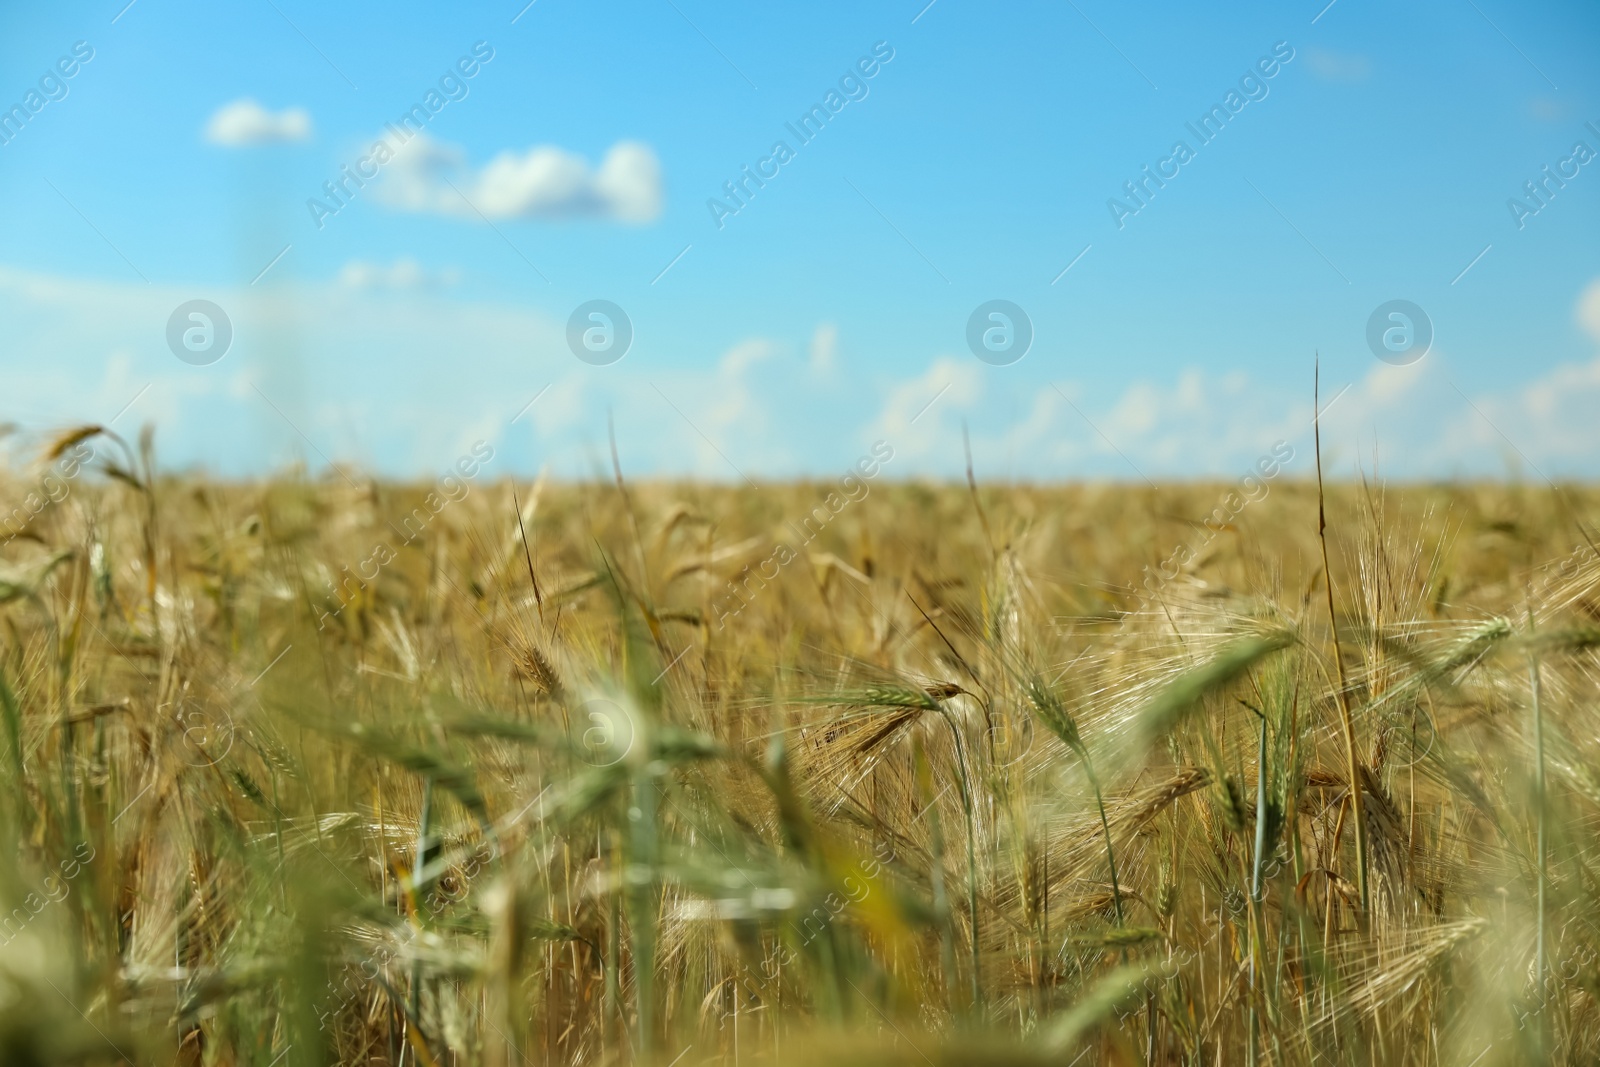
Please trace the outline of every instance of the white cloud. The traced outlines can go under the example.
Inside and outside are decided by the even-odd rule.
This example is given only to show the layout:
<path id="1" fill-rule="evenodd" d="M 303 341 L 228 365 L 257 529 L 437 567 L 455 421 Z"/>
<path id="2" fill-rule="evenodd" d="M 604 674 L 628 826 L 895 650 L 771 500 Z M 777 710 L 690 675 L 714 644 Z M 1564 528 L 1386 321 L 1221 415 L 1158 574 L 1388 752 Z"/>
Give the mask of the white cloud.
<path id="1" fill-rule="evenodd" d="M 736 380 L 752 367 L 774 355 L 775 349 L 770 341 L 760 338 L 750 338 L 736 344 L 725 353 L 719 362 L 719 368 L 728 379 Z"/>
<path id="2" fill-rule="evenodd" d="M 535 146 L 523 152 L 503 151 L 480 170 L 472 170 L 462 149 L 419 134 L 394 150 L 394 159 L 385 166 L 378 193 L 380 201 L 397 210 L 473 218 L 480 214 L 491 219 L 524 218 L 600 218 L 636 224 L 655 221 L 662 209 L 661 167 L 651 148 L 639 142 L 619 141 L 609 149 L 596 171 L 585 158 L 554 146 Z"/>
<path id="3" fill-rule="evenodd" d="M 286 283 L 271 289 L 240 287 L 197 290 L 188 285 L 121 283 L 33 274 L 0 267 L 0 316 L 13 327 L 0 366 L 7 385 L 0 411 L 37 433 L 85 421 L 106 421 L 138 397 L 114 427 L 131 432 L 147 419 L 157 422 L 160 461 L 172 470 L 198 465 L 224 473 L 262 473 L 298 456 L 317 469 L 324 455 L 391 472 L 418 474 L 446 467 L 460 454 L 460 439 L 489 417 L 503 427 L 549 381 L 583 369 L 566 349 L 560 317 L 527 307 L 449 299 L 421 290 L 402 300 L 341 285 Z M 198 296 L 220 304 L 234 327 L 232 348 L 215 364 L 198 368 L 179 361 L 167 347 L 164 328 L 175 307 Z"/>
<path id="4" fill-rule="evenodd" d="M 931 458 L 938 453 L 947 451 L 950 440 L 959 440 L 960 420 L 955 416 L 958 411 L 971 408 L 980 398 L 983 391 L 979 367 L 974 359 L 939 355 L 921 375 L 892 385 L 879 413 L 866 436 L 870 439 L 886 439 L 895 447 L 897 456 L 912 461 Z"/>
<path id="5" fill-rule="evenodd" d="M 311 136 L 312 125 L 309 113 L 304 108 L 289 108 L 277 113 L 269 112 L 253 99 L 243 98 L 225 105 L 212 115 L 205 129 L 205 137 L 211 143 L 231 147 L 242 147 L 272 143 L 305 141 Z"/>
<path id="6" fill-rule="evenodd" d="M 153 419 L 164 469 L 200 467 L 228 475 L 260 474 L 298 458 L 318 470 L 326 457 L 395 475 L 419 476 L 446 468 L 478 437 L 496 447 L 495 472 L 549 467 L 563 476 L 609 476 L 608 422 L 614 422 L 619 451 L 629 476 L 690 476 L 734 482 L 741 476 L 795 475 L 848 462 L 861 450 L 844 415 L 829 419 L 830 394 L 809 382 L 802 362 L 783 358 L 787 344 L 762 338 L 741 339 L 705 366 L 657 366 L 648 376 L 588 366 L 575 359 L 564 338 L 567 307 L 475 301 L 423 286 L 398 299 L 381 287 L 416 276 L 402 265 L 355 264 L 348 272 L 361 285 L 285 282 L 270 289 L 241 286 L 207 290 L 36 274 L 0 266 L 0 318 L 10 330 L 0 361 L 0 421 L 19 421 L 27 444 L 67 425 L 108 419 L 139 397 L 115 425 L 121 432 Z M 183 364 L 168 350 L 163 329 L 175 307 L 198 296 L 217 302 L 232 320 L 234 341 L 225 358 L 205 368 Z"/>
<path id="7" fill-rule="evenodd" d="M 864 435 L 888 439 L 905 462 L 898 472 L 959 478 L 964 462 L 962 432 L 967 428 L 976 465 L 991 476 L 1073 479 L 1108 477 L 1122 481 L 1241 474 L 1279 441 L 1290 442 L 1303 458 L 1310 455 L 1312 399 L 1236 371 L 1217 373 L 1191 368 L 1170 379 L 1134 379 L 1110 394 L 1071 381 L 1041 382 L 1030 397 L 999 385 L 987 390 L 991 373 L 967 357 L 940 356 L 924 372 L 890 385 Z M 1340 476 L 1354 472 L 1342 465 L 1367 453 L 1358 446 L 1376 440 L 1385 447 L 1386 473 L 1455 472 L 1459 460 L 1468 456 L 1477 469 L 1497 469 L 1500 453 L 1479 435 L 1451 437 L 1450 426 L 1473 412 L 1444 382 L 1434 353 L 1423 363 L 1409 368 L 1379 364 L 1355 382 L 1336 381 L 1324 366 L 1322 403 L 1329 411 L 1323 427 L 1324 460 L 1338 463 Z M 1290 472 L 1306 473 L 1297 460 Z"/>
<path id="8" fill-rule="evenodd" d="M 1474 406 L 1461 414 L 1447 439 L 1464 447 L 1469 441 L 1499 454 L 1504 462 L 1515 467 L 1532 466 L 1545 477 L 1555 477 L 1577 471 L 1593 472 L 1595 455 L 1600 455 L 1600 425 L 1593 416 L 1600 403 L 1600 357 L 1583 364 L 1562 363 L 1514 392 L 1474 398 Z"/>
<path id="9" fill-rule="evenodd" d="M 563 476 L 609 476 L 608 420 L 629 477 L 685 475 L 731 482 L 841 470 L 878 437 L 896 448 L 890 476 L 962 477 L 965 424 L 979 478 L 1237 477 L 1282 439 L 1296 450 L 1289 477 L 1310 475 L 1310 366 L 1274 379 L 1198 369 L 1166 377 L 1087 382 L 1018 377 L 1018 368 L 990 368 L 968 355 L 938 355 L 895 380 L 852 373 L 848 389 L 814 372 L 806 350 L 821 332 L 746 337 L 715 353 L 662 348 L 646 374 L 579 363 L 565 344 L 567 306 L 469 300 L 432 284 L 441 275 L 403 260 L 347 264 L 340 283 L 217 289 L 51 276 L 0 267 L 0 317 L 9 330 L 0 359 L 0 422 L 18 420 L 32 439 L 71 423 L 108 420 L 139 396 L 115 427 L 121 432 L 156 419 L 161 463 L 172 470 L 199 464 L 226 474 L 262 473 L 299 456 L 317 469 L 324 455 L 400 475 L 441 470 L 479 436 L 505 451 L 494 470 L 550 468 Z M 1330 478 L 1351 478 L 1361 464 L 1385 477 L 1498 476 L 1515 467 L 1556 477 L 1600 471 L 1600 285 L 1597 279 L 1575 301 L 1573 313 L 1597 344 L 1588 358 L 1551 362 L 1499 388 L 1476 386 L 1439 346 L 1413 367 L 1390 367 L 1366 354 L 1322 363 L 1323 459 Z M 233 349 L 207 368 L 180 363 L 167 348 L 163 329 L 174 308 L 199 296 L 222 304 L 234 326 Z"/>
<path id="10" fill-rule="evenodd" d="M 1440 476 L 1516 473 L 1530 478 L 1593 474 L 1600 449 L 1600 424 L 1592 415 L 1600 405 L 1600 353 L 1586 361 L 1551 363 L 1542 372 L 1487 392 L 1476 392 L 1463 380 L 1466 368 L 1450 367 L 1447 354 L 1436 347 L 1422 362 L 1404 367 L 1377 365 L 1342 398 L 1323 422 L 1324 451 L 1339 450 L 1350 460 L 1356 447 L 1368 462 L 1375 450 L 1388 474 Z M 1574 304 L 1574 319 L 1600 345 L 1600 278 L 1583 289 Z"/>
<path id="11" fill-rule="evenodd" d="M 452 286 L 460 280 L 460 269 L 450 267 L 435 273 L 428 273 L 416 260 L 409 257 L 401 257 L 389 265 L 358 260 L 353 260 L 345 264 L 339 275 L 339 283 L 346 288 L 361 290 L 415 291 Z"/>
<path id="12" fill-rule="evenodd" d="M 763 427 L 771 423 L 749 380 L 755 371 L 777 354 L 777 346 L 767 338 L 753 337 L 737 342 L 719 359 L 715 386 L 710 392 L 710 406 L 706 413 L 707 424 L 715 432 L 734 433 L 746 440 L 761 435 Z"/>

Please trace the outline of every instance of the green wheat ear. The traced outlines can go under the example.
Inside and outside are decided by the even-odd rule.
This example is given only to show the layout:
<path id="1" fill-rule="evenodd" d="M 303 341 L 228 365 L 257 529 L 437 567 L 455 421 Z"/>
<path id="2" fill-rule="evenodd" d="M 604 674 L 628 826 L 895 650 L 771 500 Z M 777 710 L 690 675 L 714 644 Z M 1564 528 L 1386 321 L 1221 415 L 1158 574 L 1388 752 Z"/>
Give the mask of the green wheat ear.
<path id="1" fill-rule="evenodd" d="M 1274 654 L 1291 646 L 1294 637 L 1284 631 L 1262 637 L 1245 637 L 1234 640 L 1198 666 L 1183 671 L 1169 681 L 1163 688 L 1138 714 L 1139 734 L 1146 747 L 1175 728 L 1210 695 L 1220 692 L 1256 665 Z"/>

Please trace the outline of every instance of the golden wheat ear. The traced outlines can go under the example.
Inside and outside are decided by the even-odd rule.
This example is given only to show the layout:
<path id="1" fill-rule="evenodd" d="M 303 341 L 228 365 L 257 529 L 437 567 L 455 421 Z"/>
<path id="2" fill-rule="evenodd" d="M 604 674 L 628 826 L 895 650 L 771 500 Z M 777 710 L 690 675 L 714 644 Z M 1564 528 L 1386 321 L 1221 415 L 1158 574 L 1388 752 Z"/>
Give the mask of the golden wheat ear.
<path id="1" fill-rule="evenodd" d="M 103 426 L 96 424 L 85 424 L 62 432 L 49 443 L 43 452 L 44 462 L 51 462 L 58 458 L 73 446 L 89 438 L 107 432 Z"/>

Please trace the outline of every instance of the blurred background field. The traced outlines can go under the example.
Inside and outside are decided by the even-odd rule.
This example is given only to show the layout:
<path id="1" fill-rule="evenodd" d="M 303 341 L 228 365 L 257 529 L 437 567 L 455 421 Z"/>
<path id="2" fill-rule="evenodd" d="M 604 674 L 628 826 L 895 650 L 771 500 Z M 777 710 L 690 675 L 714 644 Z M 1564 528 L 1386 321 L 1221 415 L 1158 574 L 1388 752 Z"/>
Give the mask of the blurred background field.
<path id="1" fill-rule="evenodd" d="M 236 484 L 162 476 L 153 445 L 84 428 L 48 444 L 38 466 L 8 472 L 0 515 L 0 824 L 12 862 L 0 869 L 0 1060 L 6 1063 L 362 1064 L 1019 1063 L 1589 1063 L 1600 1055 L 1600 890 L 1592 858 L 1600 809 L 1596 491 L 1584 485 L 1329 483 L 1326 503 L 1335 624 L 1331 627 L 1315 483 L 1276 475 L 1230 484 L 967 485 L 902 483 L 877 472 L 834 482 L 723 486 L 626 480 L 575 483 L 508 480 L 465 463 L 436 484 L 390 485 L 347 468 Z"/>

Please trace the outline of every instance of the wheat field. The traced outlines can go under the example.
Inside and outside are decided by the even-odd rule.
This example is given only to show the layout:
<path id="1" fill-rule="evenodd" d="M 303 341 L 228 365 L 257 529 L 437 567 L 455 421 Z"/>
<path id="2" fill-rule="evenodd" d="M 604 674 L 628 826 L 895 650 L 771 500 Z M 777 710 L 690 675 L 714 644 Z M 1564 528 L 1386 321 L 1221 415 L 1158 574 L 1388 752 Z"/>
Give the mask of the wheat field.
<path id="1" fill-rule="evenodd" d="M 779 1064 L 1574 1064 L 1600 1061 L 1600 877 L 1593 849 L 1600 826 L 1600 560 L 1590 539 L 1600 493 L 1576 484 L 1391 485 L 1329 470 L 1323 542 L 1317 483 L 1280 473 L 1232 485 L 933 485 L 890 479 L 877 453 L 836 483 L 711 486 L 613 479 L 513 481 L 478 451 L 434 485 L 391 485 L 346 468 L 237 485 L 162 472 L 150 434 L 131 442 L 91 425 L 61 435 L 0 487 L 7 541 L 0 550 L 0 822 L 13 862 L 0 869 L 0 1060 L 7 1064 Z"/>

